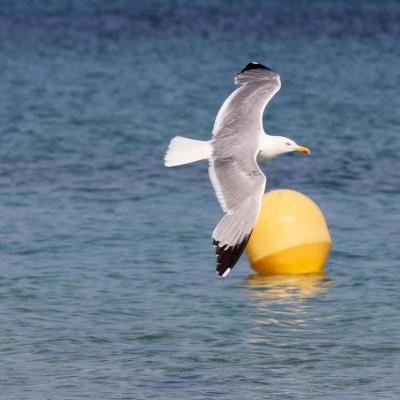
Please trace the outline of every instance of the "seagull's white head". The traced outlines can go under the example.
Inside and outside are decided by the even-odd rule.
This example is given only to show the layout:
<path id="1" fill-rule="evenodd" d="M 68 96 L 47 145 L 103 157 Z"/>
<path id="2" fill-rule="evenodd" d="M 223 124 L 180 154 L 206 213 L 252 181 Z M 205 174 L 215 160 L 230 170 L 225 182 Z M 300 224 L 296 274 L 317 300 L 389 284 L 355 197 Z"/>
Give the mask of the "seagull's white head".
<path id="1" fill-rule="evenodd" d="M 289 153 L 297 151 L 297 152 L 301 152 L 305 154 L 310 154 L 310 150 L 306 147 L 300 146 L 297 143 L 290 139 L 285 137 L 279 136 L 274 136 L 275 142 L 276 150 L 279 150 L 281 154 Z"/>
<path id="2" fill-rule="evenodd" d="M 291 139 L 285 137 L 279 136 L 273 136 L 265 135 L 260 153 L 260 157 L 263 159 L 269 160 L 281 155 L 294 152 L 301 152 L 305 154 L 310 154 L 310 150 L 306 147 L 300 146 Z"/>

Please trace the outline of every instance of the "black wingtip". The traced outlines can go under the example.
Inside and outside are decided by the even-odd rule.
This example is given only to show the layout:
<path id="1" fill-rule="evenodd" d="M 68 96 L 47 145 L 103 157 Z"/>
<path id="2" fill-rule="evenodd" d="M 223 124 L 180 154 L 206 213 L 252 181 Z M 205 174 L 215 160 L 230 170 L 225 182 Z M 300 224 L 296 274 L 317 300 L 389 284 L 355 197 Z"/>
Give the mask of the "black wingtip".
<path id="1" fill-rule="evenodd" d="M 246 71 L 259 69 L 272 71 L 270 68 L 264 65 L 254 62 L 250 62 L 242 69 L 240 73 L 242 73 Z"/>
<path id="2" fill-rule="evenodd" d="M 245 249 L 252 233 L 244 237 L 243 241 L 234 246 L 229 247 L 226 245 L 219 247 L 219 241 L 213 240 L 213 245 L 216 246 L 217 263 L 216 270 L 217 274 L 221 277 L 225 277 L 227 275 L 237 262 Z"/>

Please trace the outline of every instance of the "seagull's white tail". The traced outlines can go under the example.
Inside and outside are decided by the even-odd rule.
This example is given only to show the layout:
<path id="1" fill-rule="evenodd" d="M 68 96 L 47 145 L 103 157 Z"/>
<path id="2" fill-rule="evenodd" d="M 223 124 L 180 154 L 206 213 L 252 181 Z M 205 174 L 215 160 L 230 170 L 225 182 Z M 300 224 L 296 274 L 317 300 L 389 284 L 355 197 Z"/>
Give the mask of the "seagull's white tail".
<path id="1" fill-rule="evenodd" d="M 164 162 L 166 167 L 171 167 L 190 163 L 195 162 L 201 160 L 208 160 L 212 153 L 212 147 L 210 141 L 204 141 L 191 139 L 179 136 L 175 136 L 171 141 L 168 148 L 164 158 Z"/>

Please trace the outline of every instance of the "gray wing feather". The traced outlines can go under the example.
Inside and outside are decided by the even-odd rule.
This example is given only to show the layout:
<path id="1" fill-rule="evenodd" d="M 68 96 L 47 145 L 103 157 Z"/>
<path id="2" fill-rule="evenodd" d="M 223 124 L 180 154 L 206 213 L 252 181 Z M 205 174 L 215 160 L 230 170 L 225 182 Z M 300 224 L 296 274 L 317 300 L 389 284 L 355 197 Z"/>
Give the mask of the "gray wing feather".
<path id="1" fill-rule="evenodd" d="M 276 73 L 268 69 L 257 69 L 243 72 L 237 75 L 234 81 L 242 86 L 234 91 L 224 102 L 217 115 L 214 125 L 213 131 L 214 137 L 219 135 L 226 136 L 225 130 L 230 128 L 235 130 L 237 134 L 244 134 L 249 135 L 263 131 L 263 124 L 262 122 L 264 109 L 273 96 L 278 92 L 281 86 L 280 76 Z"/>
<path id="2" fill-rule="evenodd" d="M 213 150 L 212 155 L 209 161 L 209 171 L 210 179 L 215 190 L 218 199 L 225 213 L 226 212 L 234 209 L 250 197 L 257 194 L 260 190 L 264 191 L 265 188 L 266 178 L 260 169 L 256 161 L 257 153 L 257 147 L 250 143 L 245 143 L 241 146 L 231 137 L 226 137 L 228 138 L 212 141 Z"/>
<path id="3" fill-rule="evenodd" d="M 230 160 L 215 160 L 211 162 L 210 167 L 210 176 L 218 197 L 225 208 L 226 212 L 215 228 L 212 235 L 213 239 L 213 243 L 216 247 L 217 263 L 216 272 L 221 276 L 225 276 L 235 265 L 246 246 L 258 217 L 260 211 L 262 199 L 266 183 L 266 178 L 259 169 L 254 157 L 253 163 L 242 163 Z M 217 177 L 217 181 L 213 180 Z"/>
<path id="4" fill-rule="evenodd" d="M 218 198 L 223 208 L 226 213 L 214 230 L 213 235 L 213 239 L 221 244 L 229 247 L 241 242 L 247 234 L 248 236 L 253 228 L 258 216 L 266 183 L 266 178 L 259 168 L 254 157 L 250 158 L 217 158 L 210 160 L 210 177 Z"/>
<path id="5" fill-rule="evenodd" d="M 235 79 L 235 83 L 243 85 L 237 89 L 226 99 L 219 112 L 215 121 L 213 132 L 214 138 L 212 142 L 213 151 L 209 161 L 209 175 L 219 202 L 225 214 L 213 231 L 213 237 L 217 255 L 217 271 L 219 275 L 225 276 L 235 264 L 246 246 L 259 214 L 266 183 L 266 178 L 259 168 L 256 160 L 257 156 L 259 135 L 264 133 L 262 120 L 265 107 L 281 86 L 279 75 L 267 68 L 254 63 L 247 65 Z"/>
<path id="6" fill-rule="evenodd" d="M 224 103 L 217 115 L 213 130 L 214 138 L 212 142 L 213 151 L 210 159 L 209 170 L 210 178 L 221 206 L 225 212 L 234 208 L 250 196 L 256 193 L 261 186 L 264 192 L 266 179 L 256 163 L 259 137 L 264 134 L 262 123 L 263 112 L 266 105 L 281 86 L 279 75 L 266 67 L 255 63 L 249 63 L 236 77 L 235 82 L 243 86 L 233 92 Z"/>
<path id="7" fill-rule="evenodd" d="M 258 146 L 259 135 L 264 134 L 262 122 L 264 108 L 281 86 L 279 75 L 263 66 L 249 64 L 236 78 L 235 82 L 243 86 L 234 91 L 223 104 L 216 118 L 213 130 L 214 139 L 212 141 L 213 152 L 209 160 L 209 175 L 218 199 L 225 214 L 213 231 L 213 237 L 217 255 L 217 273 L 223 277 L 234 266 L 244 249 L 257 220 L 266 183 L 266 178 L 260 169 L 256 161 Z"/>

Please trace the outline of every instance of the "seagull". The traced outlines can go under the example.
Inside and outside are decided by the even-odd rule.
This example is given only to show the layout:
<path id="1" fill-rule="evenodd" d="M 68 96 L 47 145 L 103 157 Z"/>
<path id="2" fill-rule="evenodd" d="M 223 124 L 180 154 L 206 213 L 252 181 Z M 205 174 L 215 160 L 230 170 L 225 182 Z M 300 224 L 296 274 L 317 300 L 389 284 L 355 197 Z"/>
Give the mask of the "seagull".
<path id="1" fill-rule="evenodd" d="M 266 185 L 266 177 L 259 167 L 258 162 L 274 159 L 278 156 L 293 152 L 311 153 L 307 147 L 299 146 L 289 138 L 271 135 L 265 132 L 263 126 L 263 113 L 266 106 L 281 87 L 280 75 L 258 62 L 250 62 L 236 76 L 234 81 L 239 87 L 225 100 L 216 117 L 212 133 L 212 139 L 207 141 L 197 140 L 177 136 L 171 140 L 164 158 L 165 167 L 171 167 L 203 160 L 208 162 L 209 176 L 217 198 L 225 214 L 216 226 L 212 234 L 213 244 L 216 249 L 216 273 L 221 277 L 226 277 L 237 262 L 246 247 L 259 214 Z"/>

